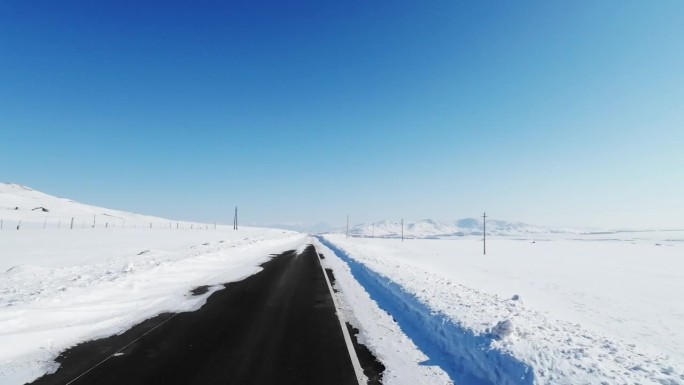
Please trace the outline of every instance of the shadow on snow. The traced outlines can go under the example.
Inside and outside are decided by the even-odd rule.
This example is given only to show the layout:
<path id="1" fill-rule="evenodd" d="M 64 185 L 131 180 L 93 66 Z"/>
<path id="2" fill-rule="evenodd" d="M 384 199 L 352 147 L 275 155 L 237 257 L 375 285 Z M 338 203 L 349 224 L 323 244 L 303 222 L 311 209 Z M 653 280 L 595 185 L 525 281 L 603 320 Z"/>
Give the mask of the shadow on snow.
<path id="1" fill-rule="evenodd" d="M 350 267 L 352 275 L 365 289 L 378 306 L 391 315 L 403 331 L 429 359 L 421 364 L 438 366 L 447 373 L 455 384 L 492 385 L 530 385 L 534 383 L 534 375 L 529 366 L 507 353 L 491 348 L 492 338 L 486 334 L 476 335 L 470 330 L 452 321 L 444 314 L 433 310 L 399 285 L 388 278 L 379 274 L 352 258 L 345 252 L 324 238 L 317 236 L 320 242 L 329 248 Z"/>

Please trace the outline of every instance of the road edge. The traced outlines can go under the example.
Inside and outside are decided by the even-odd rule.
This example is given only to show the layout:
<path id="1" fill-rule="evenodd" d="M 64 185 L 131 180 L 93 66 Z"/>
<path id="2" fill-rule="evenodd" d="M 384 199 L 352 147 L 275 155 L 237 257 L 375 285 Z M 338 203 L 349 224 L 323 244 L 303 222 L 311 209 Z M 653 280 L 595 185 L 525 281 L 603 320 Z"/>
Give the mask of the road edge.
<path id="1" fill-rule="evenodd" d="M 344 338 L 355 373 L 359 385 L 366 385 L 367 381 L 364 381 L 366 378 L 355 350 L 350 336 L 346 326 L 346 321 L 345 321 L 339 305 L 335 296 L 335 294 L 329 279 L 321 262 L 319 254 L 314 244 L 310 242 L 309 246 L 314 248 L 320 267 L 328 288 L 335 307 L 335 312 L 341 327 Z"/>

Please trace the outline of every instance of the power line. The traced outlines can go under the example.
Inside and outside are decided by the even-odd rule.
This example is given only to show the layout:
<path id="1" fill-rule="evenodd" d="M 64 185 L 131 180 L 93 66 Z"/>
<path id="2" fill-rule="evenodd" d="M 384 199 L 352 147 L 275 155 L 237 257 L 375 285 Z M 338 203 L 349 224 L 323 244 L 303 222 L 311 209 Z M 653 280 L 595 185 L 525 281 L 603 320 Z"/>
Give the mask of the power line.
<path id="1" fill-rule="evenodd" d="M 234 230 L 238 230 L 238 208 L 236 205 L 235 209 L 234 220 Z"/>

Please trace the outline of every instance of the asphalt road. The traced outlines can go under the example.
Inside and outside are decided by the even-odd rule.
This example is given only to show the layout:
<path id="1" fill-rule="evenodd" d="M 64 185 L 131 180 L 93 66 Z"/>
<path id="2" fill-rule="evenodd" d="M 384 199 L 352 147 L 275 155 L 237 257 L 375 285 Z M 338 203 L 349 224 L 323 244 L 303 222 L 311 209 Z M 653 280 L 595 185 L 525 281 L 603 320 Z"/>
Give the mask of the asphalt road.
<path id="1" fill-rule="evenodd" d="M 162 315 L 145 321 L 120 335 L 81 344 L 65 352 L 58 360 L 61 365 L 57 372 L 40 378 L 33 384 L 128 384 L 184 384 L 284 384 L 358 384 L 331 297 L 315 250 L 312 246 L 299 256 L 292 251 L 279 255 L 263 265 L 263 271 L 242 281 L 228 284 L 225 289 L 213 293 L 202 308 L 194 312 Z"/>

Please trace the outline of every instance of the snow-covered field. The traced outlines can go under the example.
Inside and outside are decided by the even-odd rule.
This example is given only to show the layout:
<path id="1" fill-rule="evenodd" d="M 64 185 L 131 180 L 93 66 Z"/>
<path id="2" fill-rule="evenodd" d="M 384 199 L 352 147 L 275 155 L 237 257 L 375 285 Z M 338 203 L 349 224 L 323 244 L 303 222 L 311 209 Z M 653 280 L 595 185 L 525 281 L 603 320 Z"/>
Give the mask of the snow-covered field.
<path id="1" fill-rule="evenodd" d="M 105 209 L 54 197 L 17 185 L 0 184 L 0 213 L 4 223 L 0 235 L 0 384 L 22 384 L 57 368 L 54 360 L 61 351 L 79 342 L 122 332 L 141 321 L 164 312 L 190 311 L 200 307 L 219 284 L 239 280 L 260 271 L 260 266 L 272 254 L 298 248 L 305 241 L 301 234 L 284 230 L 241 227 L 235 232 L 231 226 L 217 226 L 194 223 L 173 224 L 165 219 Z M 200 285 L 216 285 L 203 295 L 192 295 L 190 291 Z M 70 227 L 70 217 L 90 219 L 89 225 Z M 32 210 L 36 207 L 44 207 L 50 211 Z M 20 219 L 23 223 L 18 231 L 15 226 Z M 93 215 L 98 221 L 92 228 Z"/>
<path id="2" fill-rule="evenodd" d="M 226 226 L 181 222 L 101 208 L 50 196 L 20 185 L 0 184 L 0 384 L 22 384 L 56 368 L 55 358 L 61 351 L 79 342 L 122 332 L 140 321 L 163 312 L 191 311 L 200 308 L 219 284 L 239 280 L 257 272 L 270 255 L 313 243 L 324 256 L 323 267 L 334 269 L 342 315 L 360 330 L 360 342 L 367 345 L 385 365 L 385 385 L 446 384 L 684 384 L 684 298 L 684 231 L 599 231 L 551 230 L 519 223 L 493 222 L 493 232 L 508 235 L 488 237 L 487 256 L 483 255 L 477 220 L 462 220 L 446 224 L 428 220 L 408 224 L 408 235 L 442 239 L 395 239 L 401 230 L 398 221 L 359 226 L 352 232 L 364 237 L 329 234 L 312 238 L 292 231 Z M 192 295 L 191 289 L 201 285 L 211 286 L 206 294 Z M 378 234 L 387 238 L 368 238 Z"/>
<path id="3" fill-rule="evenodd" d="M 231 227 L 217 230 L 160 230 L 122 229 L 117 231 L 98 229 L 51 231 L 38 230 L 0 231 L 0 249 L 3 271 L 0 275 L 0 384 L 21 384 L 56 368 L 53 360 L 63 350 L 79 342 L 118 333 L 145 319 L 163 312 L 189 311 L 200 307 L 213 290 L 203 295 L 193 296 L 189 292 L 199 285 L 214 285 L 239 280 L 260 271 L 259 265 L 267 260 L 271 254 L 297 248 L 303 242 L 302 235 L 294 232 L 270 229 L 244 228 L 234 232 Z"/>
<path id="4" fill-rule="evenodd" d="M 338 286 L 355 314 L 351 317 L 372 349 L 389 363 L 387 384 L 410 384 L 392 372 L 419 374 L 408 361 L 414 356 L 386 346 L 384 341 L 397 341 L 388 330 L 399 328 L 427 355 L 426 359 L 456 382 L 494 384 L 684 384 L 684 330 L 684 299 L 684 257 L 681 232 L 653 232 L 618 236 L 595 234 L 569 240 L 559 236 L 544 236 L 544 240 L 500 237 L 489 239 L 487 256 L 482 256 L 482 240 L 478 237 L 462 237 L 446 240 L 346 238 L 342 235 L 327 235 L 318 238 L 329 253 L 336 252 L 325 263 L 338 266 L 341 277 Z M 438 372 L 424 375 L 422 383 L 449 383 Z M 372 312 L 378 306 L 392 315 L 388 320 Z M 354 278 L 356 283 L 343 279 L 345 272 Z"/>

